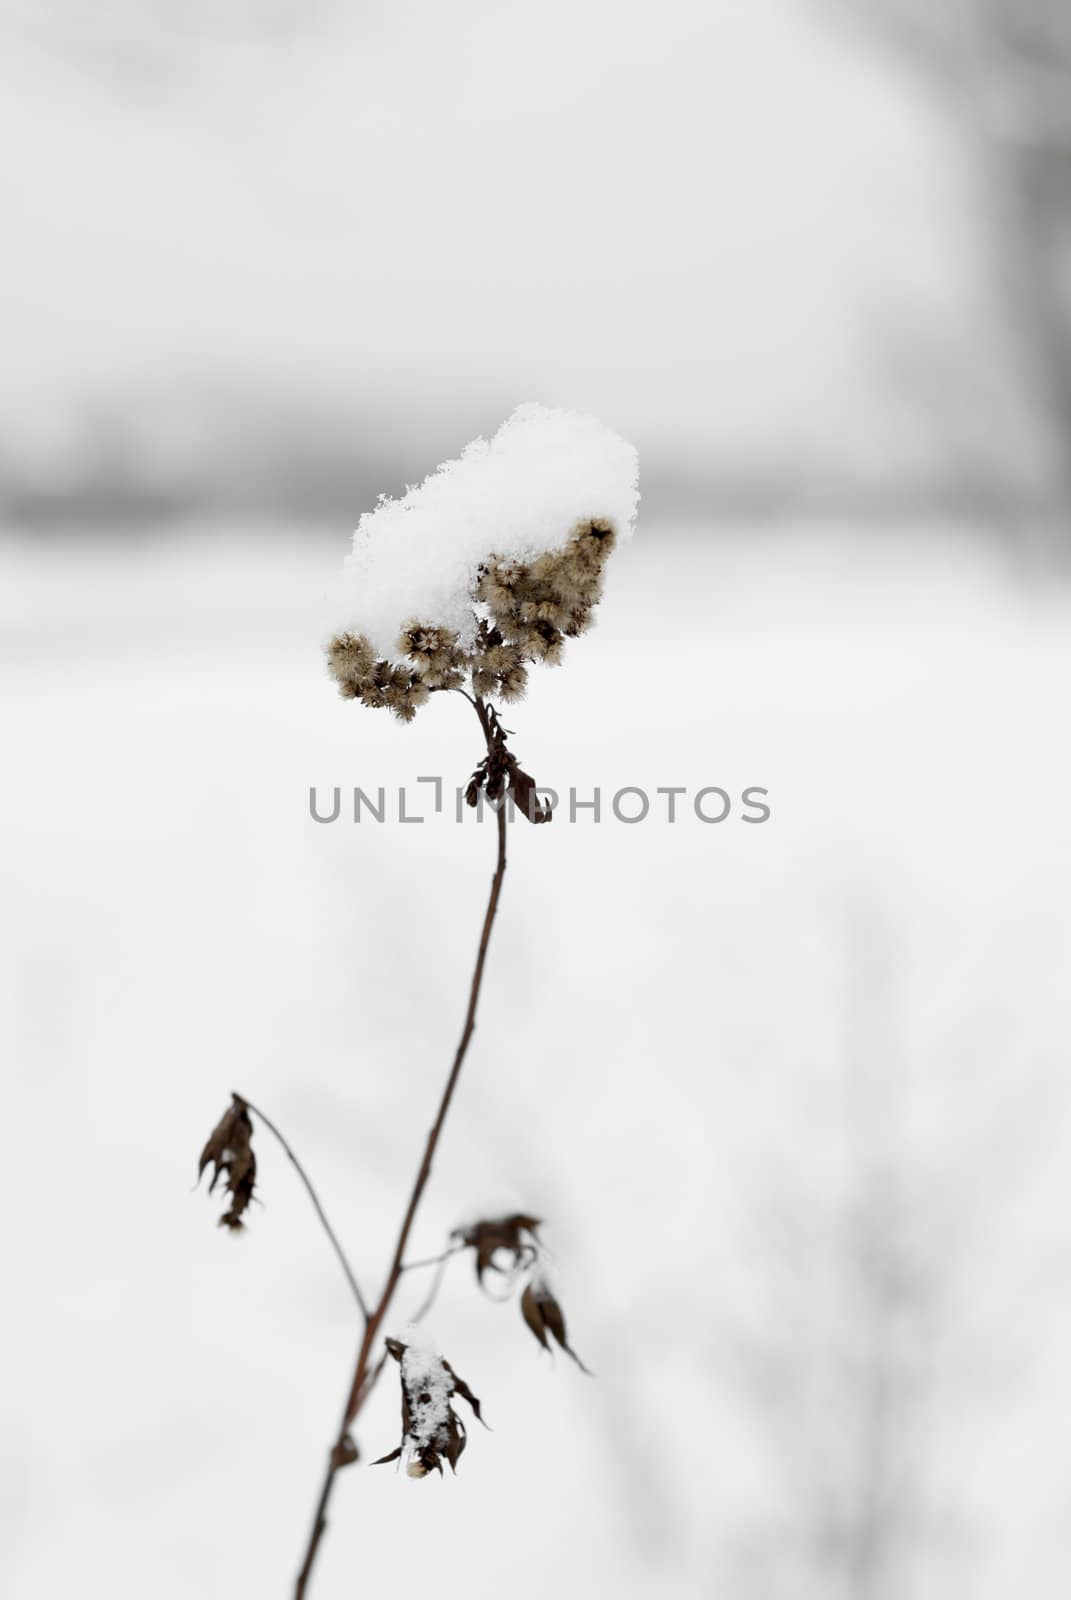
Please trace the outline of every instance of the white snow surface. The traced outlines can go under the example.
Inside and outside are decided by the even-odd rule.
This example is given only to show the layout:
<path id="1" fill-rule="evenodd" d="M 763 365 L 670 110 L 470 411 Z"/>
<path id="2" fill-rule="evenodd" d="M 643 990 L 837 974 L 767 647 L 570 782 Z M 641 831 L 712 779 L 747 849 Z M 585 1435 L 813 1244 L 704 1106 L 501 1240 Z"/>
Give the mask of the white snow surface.
<path id="1" fill-rule="evenodd" d="M 428 1332 L 418 1324 L 408 1322 L 397 1337 L 406 1348 L 403 1363 L 403 1371 L 419 1374 L 436 1363 L 442 1361 L 442 1355 L 437 1345 Z"/>
<path id="2" fill-rule="evenodd" d="M 940 526 L 691 526 L 658 520 L 620 561 L 597 633 L 514 712 L 524 760 L 564 797 L 553 829 L 517 829 L 471 1056 L 411 1250 L 431 1257 L 462 1218 L 530 1209 L 547 1218 L 565 1310 L 598 1382 L 542 1357 L 515 1304 L 488 1304 L 460 1257 L 446 1272 L 429 1329 L 493 1414 L 444 1491 L 411 1495 L 388 1467 L 344 1472 L 314 1600 L 355 1600 L 354 1572 L 393 1600 L 412 1600 L 426 1583 L 427 1550 L 441 1551 L 435 1598 L 671 1600 L 829 1597 L 838 1590 L 797 1462 L 828 1462 L 830 1492 L 855 1494 L 860 1388 L 847 1392 L 865 1331 L 852 1241 L 862 1196 L 895 1193 L 892 1240 L 924 1291 L 893 1352 L 924 1387 L 890 1439 L 909 1448 L 921 1502 L 897 1595 L 1068 1600 L 1067 1482 L 1071 1482 L 1071 1287 L 1066 1270 L 1071 1168 L 1066 1059 L 1071 1018 L 1071 746 L 1060 738 L 1071 677 L 1071 601 L 1063 585 L 1027 586 L 1008 548 Z M 11 1141 L 0 1179 L 8 1229 L 10 1399 L 0 1444 L 0 1594 L 32 1600 L 94 1591 L 80 1573 L 107 1569 L 109 1600 L 278 1595 L 298 1556 L 327 1438 L 354 1356 L 354 1308 L 277 1148 L 258 1151 L 264 1205 L 237 1242 L 185 1176 L 231 1089 L 229 1060 L 310 1166 L 362 1283 L 375 1281 L 469 979 L 494 844 L 492 820 L 415 800 L 425 826 L 311 822 L 305 785 L 393 785 L 459 769 L 467 710 L 453 695 L 414 732 L 325 694 L 313 638 L 340 559 L 328 540 L 214 523 L 144 539 L 12 538 L 0 548 L 0 640 L 15 688 L 4 713 L 10 764 L 34 783 L 7 785 L 0 992 L 19 1050 L 4 1083 L 6 1121 L 47 1128 L 56 1181 L 41 1183 L 39 1140 Z M 357 1434 L 366 1458 L 401 1442 L 398 1378 L 384 1372 Z M 673 695 L 634 646 L 639 630 L 703 693 Z M 707 783 L 727 786 L 734 815 L 706 827 L 688 802 Z M 648 820 L 622 827 L 608 797 L 628 783 L 651 794 Z M 735 799 L 749 782 L 770 786 L 771 822 L 744 826 Z M 430 1286 L 413 1271 L 395 1302 L 398 1337 Z M 517 1503 L 539 1520 L 539 1561 L 517 1542 Z M 602 824 L 567 804 L 602 786 Z M 672 826 L 658 784 L 688 784 Z M 204 1447 L 225 1414 L 227 1449 Z M 479 1545 L 479 1580 L 461 1556 Z"/>
<path id="3" fill-rule="evenodd" d="M 627 539 L 633 530 L 638 500 L 638 463 L 636 449 L 592 416 L 528 403 L 519 406 L 489 441 L 479 438 L 398 500 L 386 498 L 361 518 L 344 568 L 341 597 L 332 606 L 332 633 L 349 631 L 367 637 L 380 656 L 396 656 L 399 633 L 413 620 L 450 628 L 471 644 L 477 618 L 471 593 L 478 566 L 491 555 L 525 561 L 564 545 L 579 524 L 598 518 L 612 525 L 619 539 Z"/>

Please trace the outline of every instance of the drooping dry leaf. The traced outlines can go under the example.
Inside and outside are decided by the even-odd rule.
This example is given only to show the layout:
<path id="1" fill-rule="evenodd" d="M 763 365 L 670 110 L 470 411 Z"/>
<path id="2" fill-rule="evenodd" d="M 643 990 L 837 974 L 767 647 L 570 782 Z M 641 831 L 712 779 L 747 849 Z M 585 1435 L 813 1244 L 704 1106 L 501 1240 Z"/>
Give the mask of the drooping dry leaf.
<path id="1" fill-rule="evenodd" d="M 485 1273 L 490 1270 L 498 1273 L 514 1271 L 517 1267 L 535 1260 L 538 1248 L 537 1230 L 542 1219 L 518 1213 L 499 1218 L 482 1219 L 466 1228 L 457 1230 L 455 1236 L 464 1245 L 473 1249 L 478 1282 L 483 1286 Z M 508 1268 L 501 1267 L 494 1258 L 500 1251 L 512 1258 Z"/>
<path id="2" fill-rule="evenodd" d="M 256 1174 L 256 1160 L 251 1143 L 253 1127 L 247 1104 L 239 1095 L 233 1094 L 231 1104 L 210 1135 L 201 1154 L 198 1170 L 198 1182 L 210 1164 L 213 1168 L 208 1191 L 213 1194 L 221 1177 L 225 1177 L 225 1191 L 230 1197 L 230 1204 L 220 1219 L 220 1225 L 236 1231 L 244 1227 L 243 1216 L 253 1200 Z"/>
<path id="3" fill-rule="evenodd" d="M 388 1338 L 385 1343 L 389 1352 L 399 1363 L 401 1383 L 402 1443 L 372 1464 L 384 1464 L 405 1457 L 409 1476 L 422 1477 L 433 1471 L 442 1472 L 442 1459 L 446 1460 L 454 1471 L 467 1443 L 466 1428 L 451 1404 L 456 1394 L 467 1401 L 478 1420 L 483 1421 L 479 1400 L 446 1360 L 427 1347 L 415 1349 L 399 1340 Z"/>
<path id="4" fill-rule="evenodd" d="M 548 1333 L 565 1353 L 588 1375 L 593 1375 L 567 1341 L 565 1317 L 561 1307 L 544 1279 L 535 1276 L 526 1286 L 520 1300 L 521 1311 L 525 1322 L 542 1347 L 549 1350 Z"/>
<path id="5" fill-rule="evenodd" d="M 471 807 L 477 806 L 481 790 L 485 791 L 489 800 L 497 803 L 503 798 L 507 789 L 512 793 L 515 804 L 528 821 L 536 824 L 548 822 L 553 819 L 553 808 L 540 800 L 534 779 L 522 768 L 506 742 L 507 731 L 503 728 L 493 707 L 487 705 L 484 709 L 489 737 L 488 753 L 472 773 L 466 789 L 466 802 Z"/>

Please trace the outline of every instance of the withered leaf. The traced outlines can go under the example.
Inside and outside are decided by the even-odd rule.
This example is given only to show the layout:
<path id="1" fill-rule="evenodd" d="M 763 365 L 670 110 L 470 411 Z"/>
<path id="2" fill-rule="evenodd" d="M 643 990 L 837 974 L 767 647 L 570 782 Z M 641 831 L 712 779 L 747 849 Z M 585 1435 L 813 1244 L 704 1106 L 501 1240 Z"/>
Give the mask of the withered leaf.
<path id="1" fill-rule="evenodd" d="M 538 824 L 553 821 L 553 810 L 550 805 L 540 800 L 534 779 L 514 762 L 511 767 L 510 778 L 511 791 L 519 808 L 527 819 L 533 823 Z"/>
<path id="2" fill-rule="evenodd" d="M 459 1377 L 448 1361 L 443 1360 L 443 1366 L 453 1381 L 454 1391 L 467 1401 L 477 1419 L 486 1427 L 481 1410 L 481 1403 L 464 1380 Z"/>
<path id="3" fill-rule="evenodd" d="M 527 1284 L 521 1296 L 520 1307 L 525 1323 L 543 1348 L 549 1350 L 548 1332 L 558 1345 L 578 1366 L 586 1375 L 593 1375 L 567 1341 L 565 1317 L 561 1307 L 544 1280 L 536 1278 Z"/>
<path id="4" fill-rule="evenodd" d="M 484 790 L 491 801 L 499 801 L 509 789 L 519 810 L 530 822 L 538 824 L 552 821 L 553 808 L 540 800 L 534 779 L 521 768 L 517 759 L 506 745 L 506 734 L 493 707 L 487 706 L 484 711 L 488 737 L 488 753 L 472 773 L 465 794 L 467 804 L 472 808 L 478 804 L 480 791 Z"/>
<path id="5" fill-rule="evenodd" d="M 542 1347 L 549 1350 L 546 1326 L 541 1307 L 537 1301 L 532 1285 L 530 1283 L 525 1287 L 520 1300 L 520 1307 L 525 1322 Z"/>
<path id="6" fill-rule="evenodd" d="M 221 1177 L 225 1177 L 225 1191 L 230 1197 L 230 1204 L 220 1219 L 220 1225 L 236 1231 L 244 1227 L 243 1216 L 253 1199 L 256 1174 L 256 1160 L 251 1143 L 253 1127 L 247 1104 L 239 1095 L 233 1094 L 231 1104 L 210 1135 L 201 1154 L 198 1170 L 198 1182 L 202 1178 L 207 1167 L 211 1165 L 213 1169 L 208 1192 L 213 1193 Z"/>
<path id="7" fill-rule="evenodd" d="M 537 1231 L 542 1219 L 518 1213 L 501 1218 L 481 1219 L 467 1228 L 457 1230 L 455 1236 L 464 1245 L 474 1250 L 475 1268 L 479 1283 L 484 1286 L 484 1274 L 489 1270 L 498 1273 L 511 1271 L 523 1263 L 534 1261 L 538 1247 Z M 509 1267 L 505 1269 L 496 1262 L 495 1257 L 500 1251 L 512 1257 Z"/>
<path id="8" fill-rule="evenodd" d="M 454 1471 L 468 1441 L 465 1426 L 453 1408 L 452 1401 L 457 1394 L 466 1400 L 479 1420 L 483 1421 L 479 1400 L 444 1358 L 425 1349 L 416 1351 L 409 1359 L 409 1346 L 396 1339 L 386 1339 L 388 1352 L 400 1363 L 402 1427 L 403 1438 L 400 1445 L 372 1464 L 385 1464 L 406 1456 L 409 1476 L 422 1477 L 433 1471 L 442 1472 L 442 1459 L 446 1460 Z"/>

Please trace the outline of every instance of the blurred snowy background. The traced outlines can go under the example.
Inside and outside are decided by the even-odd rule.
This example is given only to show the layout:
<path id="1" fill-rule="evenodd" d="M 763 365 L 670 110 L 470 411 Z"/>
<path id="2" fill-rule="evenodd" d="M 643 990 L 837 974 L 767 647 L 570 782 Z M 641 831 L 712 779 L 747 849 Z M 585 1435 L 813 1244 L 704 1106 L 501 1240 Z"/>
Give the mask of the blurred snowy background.
<path id="1" fill-rule="evenodd" d="M 235 1242 L 190 1187 L 201 1143 L 235 1087 L 275 1115 L 311 1168 L 366 1284 L 375 1285 L 460 1020 L 493 849 L 488 827 L 314 825 L 307 788 L 464 779 L 479 753 L 463 704 L 433 705 L 410 730 L 336 699 L 319 658 L 319 609 L 359 514 L 531 398 L 594 411 L 639 446 L 644 497 L 638 540 L 615 560 L 599 625 L 510 717 L 525 764 L 554 787 L 767 786 L 770 823 L 518 826 L 477 1038 L 418 1231 L 421 1255 L 474 1211 L 519 1205 L 545 1215 L 572 1334 L 599 1381 L 542 1358 L 515 1309 L 479 1300 L 467 1261 L 452 1268 L 433 1326 L 496 1430 L 474 1434 L 457 1481 L 423 1484 L 360 1468 L 341 1479 L 315 1595 L 708 1596 L 737 1600 L 1064 1600 L 1071 1582 L 1071 1139 L 1066 1089 L 1071 960 L 1071 597 L 1071 13 L 1057 0 L 753 0 L 732 6 L 231 0 L 0 0 L 0 172 L 6 217 L 0 331 L 0 640 L 7 676 L 3 945 L 14 1046 L 5 1079 L 6 1415 L 0 1442 L 0 1581 L 12 1597 L 287 1595 L 356 1342 L 347 1294 L 287 1164 L 260 1140 L 264 1207 Z M 397 1388 L 384 1384 L 362 1425 L 369 1456 L 397 1442 Z"/>

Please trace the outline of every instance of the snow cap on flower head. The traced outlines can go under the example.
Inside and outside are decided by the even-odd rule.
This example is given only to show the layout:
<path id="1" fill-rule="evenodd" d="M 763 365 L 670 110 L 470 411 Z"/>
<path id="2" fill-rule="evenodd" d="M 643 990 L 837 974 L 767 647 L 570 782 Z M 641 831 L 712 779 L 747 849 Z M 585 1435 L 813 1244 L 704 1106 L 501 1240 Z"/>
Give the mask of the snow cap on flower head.
<path id="1" fill-rule="evenodd" d="M 631 536 L 638 500 L 636 451 L 593 417 L 529 404 L 519 407 L 490 441 L 478 439 L 399 500 L 384 499 L 360 520 L 345 567 L 337 627 L 327 645 L 328 664 L 342 694 L 410 721 L 432 691 L 471 685 L 476 693 L 514 701 L 525 692 L 528 664 L 560 662 L 565 639 L 585 631 L 601 594 L 603 569 L 614 544 Z"/>

